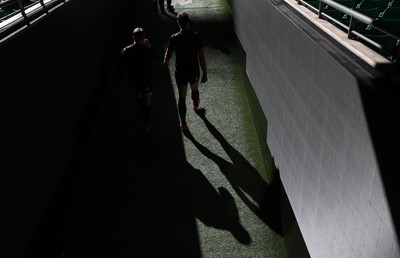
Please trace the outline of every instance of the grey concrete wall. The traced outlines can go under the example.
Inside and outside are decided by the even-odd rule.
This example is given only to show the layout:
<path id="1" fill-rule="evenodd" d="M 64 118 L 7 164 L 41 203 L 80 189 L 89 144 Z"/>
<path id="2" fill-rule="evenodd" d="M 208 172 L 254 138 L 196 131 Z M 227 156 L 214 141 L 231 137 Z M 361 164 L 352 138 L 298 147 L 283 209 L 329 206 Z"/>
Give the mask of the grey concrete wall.
<path id="1" fill-rule="evenodd" d="M 400 252 L 396 224 L 397 206 L 393 203 L 398 202 L 392 191 L 395 188 L 386 182 L 391 181 L 384 172 L 378 156 L 391 155 L 380 150 L 374 142 L 383 142 L 379 135 L 386 130 L 382 126 L 379 131 L 371 131 L 371 124 L 376 123 L 367 112 L 364 88 L 377 88 L 373 71 L 359 67 L 350 69 L 352 56 L 346 57 L 345 51 L 333 43 L 331 47 L 320 43 L 325 40 L 321 33 L 305 21 L 296 17 L 283 2 L 272 3 L 265 0 L 244 1 L 240 0 L 229 0 L 233 14 L 235 30 L 247 56 L 246 62 L 248 74 L 268 122 L 267 142 L 281 175 L 282 181 L 311 257 L 400 257 Z M 374 103 L 385 103 L 393 101 L 385 98 Z M 396 168 L 390 168 L 385 172 L 393 173 Z M 370 98 L 378 98 L 377 94 L 371 94 Z M 393 110 L 381 110 L 383 114 Z M 369 107 L 378 111 L 379 107 Z M 385 164 L 394 164 L 393 160 Z M 390 135 L 385 141 L 390 142 Z M 339 62 L 338 57 L 345 59 Z"/>
<path id="2" fill-rule="evenodd" d="M 116 42 L 120 42 L 119 35 L 124 19 L 124 13 L 129 7 L 132 1 L 124 0 L 71 0 L 0 47 L 1 123 L 1 160 L 0 167 L 1 199 L 0 232 L 1 240 L 0 257 L 20 257 L 29 249 L 42 248 L 50 253 L 65 232 L 63 227 L 73 196 L 74 187 L 81 172 L 82 160 L 95 123 L 97 113 L 102 103 L 107 84 Z M 39 257 L 55 257 L 42 252 Z M 49 230 L 46 234 L 40 230 Z M 52 229 L 59 234 L 53 234 Z"/>

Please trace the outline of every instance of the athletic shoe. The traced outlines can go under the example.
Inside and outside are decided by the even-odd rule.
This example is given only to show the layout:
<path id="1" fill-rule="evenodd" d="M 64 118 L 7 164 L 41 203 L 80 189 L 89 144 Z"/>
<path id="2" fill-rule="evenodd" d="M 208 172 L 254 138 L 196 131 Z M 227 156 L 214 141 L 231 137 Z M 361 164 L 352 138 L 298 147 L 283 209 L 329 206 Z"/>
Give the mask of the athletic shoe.
<path id="1" fill-rule="evenodd" d="M 180 126 L 182 132 L 184 132 L 188 130 L 188 127 L 186 122 L 182 122 Z"/>
<path id="2" fill-rule="evenodd" d="M 193 110 L 196 111 L 197 111 L 200 103 L 200 97 L 197 102 L 197 104 L 194 100 L 193 103 Z"/>

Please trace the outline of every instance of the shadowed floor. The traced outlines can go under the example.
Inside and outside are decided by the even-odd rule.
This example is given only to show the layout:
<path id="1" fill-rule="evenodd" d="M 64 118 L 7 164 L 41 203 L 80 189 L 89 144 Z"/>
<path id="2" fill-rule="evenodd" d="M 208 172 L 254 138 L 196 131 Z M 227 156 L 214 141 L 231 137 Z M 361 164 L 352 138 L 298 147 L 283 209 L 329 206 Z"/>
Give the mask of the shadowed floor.
<path id="1" fill-rule="evenodd" d="M 123 84 L 113 83 L 108 91 L 80 182 L 70 225 L 65 253 L 67 257 L 271 257 L 286 257 L 280 221 L 279 190 L 274 184 L 274 167 L 266 156 L 263 140 L 258 138 L 257 125 L 252 112 L 255 99 L 248 98 L 248 83 L 242 63 L 240 48 L 237 44 L 233 31 L 230 12 L 224 0 L 194 0 L 188 4 L 175 6 L 175 12 L 187 11 L 191 19 L 191 28 L 204 36 L 208 64 L 209 82 L 200 85 L 201 110 L 196 113 L 191 110 L 190 92 L 187 99 L 189 133 L 184 135 L 180 132 L 176 101 L 176 87 L 173 75 L 173 65 L 164 66 L 161 61 L 169 36 L 178 30 L 174 13 L 160 14 L 154 1 L 134 2 L 126 23 L 125 34 L 121 40 L 120 48 L 130 43 L 131 28 L 141 25 L 148 33 L 148 37 L 161 57 L 155 68 L 157 76 L 153 94 L 152 130 L 145 134 L 141 110 L 137 104 L 132 89 Z"/>

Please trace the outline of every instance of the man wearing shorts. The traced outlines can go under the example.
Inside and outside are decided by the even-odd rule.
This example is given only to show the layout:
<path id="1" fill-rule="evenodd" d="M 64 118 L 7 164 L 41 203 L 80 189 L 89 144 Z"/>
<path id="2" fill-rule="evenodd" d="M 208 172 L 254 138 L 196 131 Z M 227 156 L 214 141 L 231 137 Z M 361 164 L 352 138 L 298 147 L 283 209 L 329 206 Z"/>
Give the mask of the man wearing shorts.
<path id="1" fill-rule="evenodd" d="M 181 30 L 170 37 L 168 47 L 165 53 L 164 60 L 164 64 L 168 65 L 173 53 L 176 52 L 175 73 L 175 77 L 178 88 L 178 93 L 179 97 L 178 104 L 178 108 L 181 124 L 181 130 L 184 131 L 189 130 L 186 122 L 186 111 L 187 113 L 186 102 L 187 88 L 189 83 L 191 90 L 191 96 L 193 103 L 193 110 L 197 112 L 200 101 L 198 86 L 199 80 L 204 83 L 208 80 L 205 54 L 203 41 L 201 36 L 196 32 L 189 29 L 189 15 L 185 12 L 177 13 L 177 22 Z M 200 80 L 200 75 L 199 62 L 202 72 L 202 76 Z"/>
<path id="2" fill-rule="evenodd" d="M 145 37 L 145 31 L 139 27 L 133 30 L 133 44 L 124 47 L 121 53 L 121 59 L 123 70 L 126 79 L 129 85 L 134 88 L 137 94 L 138 103 L 144 108 L 145 126 L 148 131 L 151 127 L 150 123 L 151 103 L 152 88 L 154 78 L 153 73 L 153 62 L 158 59 L 156 52 L 152 50 L 150 43 Z"/>

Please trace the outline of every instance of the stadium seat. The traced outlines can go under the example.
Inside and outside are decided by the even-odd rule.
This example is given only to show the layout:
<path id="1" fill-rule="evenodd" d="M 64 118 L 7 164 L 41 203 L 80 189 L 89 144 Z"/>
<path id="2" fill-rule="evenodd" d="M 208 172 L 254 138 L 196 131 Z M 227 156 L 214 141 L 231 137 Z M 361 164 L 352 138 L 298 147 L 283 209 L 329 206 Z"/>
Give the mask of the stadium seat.
<path id="1" fill-rule="evenodd" d="M 377 23 L 384 28 L 386 28 L 390 31 L 389 32 L 395 33 L 400 35 L 400 17 L 396 19 L 380 18 L 379 16 L 376 20 Z"/>
<path id="2" fill-rule="evenodd" d="M 349 8 L 354 8 L 357 4 L 358 3 L 354 0 L 336 0 L 336 2 L 340 4 Z"/>
<path id="3" fill-rule="evenodd" d="M 362 0 L 358 5 L 357 3 L 356 8 L 369 9 L 377 7 L 381 7 L 386 5 L 385 4 L 383 1 L 377 0 Z"/>
<path id="4" fill-rule="evenodd" d="M 380 52 L 390 60 L 393 61 L 397 58 L 398 53 L 399 49 L 399 40 L 391 36 L 384 33 L 377 29 L 370 26 L 369 25 L 365 31 L 364 31 L 363 35 L 381 46 L 381 49 L 378 49 L 379 53 Z"/>
<path id="5" fill-rule="evenodd" d="M 366 8 L 356 8 L 358 7 L 354 8 L 354 11 L 356 11 L 367 16 L 372 18 L 376 18 L 380 12 L 381 8 L 380 7 Z"/>
<path id="6" fill-rule="evenodd" d="M 388 7 L 400 7 L 400 0 L 393 0 L 388 3 Z"/>
<path id="7" fill-rule="evenodd" d="M 319 0 L 317 1 L 306 1 L 306 2 L 317 9 L 319 9 L 320 1 Z"/>
<path id="8" fill-rule="evenodd" d="M 335 9 L 331 8 L 327 8 L 323 10 L 323 14 L 324 13 L 336 20 L 340 21 L 343 16 L 343 13 Z"/>
<path id="9" fill-rule="evenodd" d="M 336 20 L 346 25 L 348 25 L 350 19 L 349 18 L 345 13 L 339 11 L 332 7 L 328 5 L 324 5 L 326 6 L 323 9 L 323 13 L 324 13 Z M 356 4 L 355 0 L 338 0 L 334 1 L 346 7 L 350 8 L 354 8 L 356 5 Z"/>
<path id="10" fill-rule="evenodd" d="M 337 0 L 337 2 L 343 5 L 369 17 L 375 19 L 377 25 L 387 29 L 387 31 L 396 34 L 400 34 L 400 0 Z M 351 34 L 350 37 L 362 41 L 393 62 L 399 62 L 400 44 L 400 40 L 379 30 L 361 22 L 356 19 L 353 19 L 353 25 L 352 30 L 357 32 L 381 46 L 379 48 L 361 37 Z M 330 6 L 324 4 L 322 12 L 343 24 L 349 26 L 350 24 L 350 16 L 341 12 Z M 311 0 L 306 2 L 318 9 L 320 1 Z"/>
<path id="11" fill-rule="evenodd" d="M 392 37 L 388 35 L 364 35 L 366 36 L 370 39 L 377 43 L 382 47 L 381 51 L 385 52 L 388 59 L 392 60 L 393 56 L 395 53 L 396 46 L 397 42 L 397 40 Z"/>
<path id="12" fill-rule="evenodd" d="M 380 9 L 380 7 L 368 8 L 369 9 L 359 8 L 355 7 L 353 10 L 372 18 L 376 18 L 378 16 Z M 367 27 L 367 25 L 355 19 L 354 20 L 354 26 L 352 29 L 360 33 L 364 33 L 364 31 Z M 345 17 L 344 18 L 348 19 L 350 18 L 345 15 Z"/>
<path id="13" fill-rule="evenodd" d="M 4 10 L 0 9 L 0 18 L 7 16 L 8 13 Z"/>
<path id="14" fill-rule="evenodd" d="M 20 8 L 18 3 L 17 1 L 15 2 L 14 3 L 3 8 L 3 10 L 4 10 L 9 14 L 13 13 L 19 10 Z"/>
<path id="15" fill-rule="evenodd" d="M 381 18 L 392 19 L 396 19 L 400 18 L 400 7 L 387 7 L 386 9 L 379 13 L 378 17 Z"/>
<path id="16" fill-rule="evenodd" d="M 336 2 L 346 7 L 353 9 L 359 3 L 354 0 L 337 0 Z M 348 25 L 350 21 L 350 17 L 346 14 L 341 12 L 339 14 L 335 14 L 335 18 L 340 22 L 346 25 Z"/>

